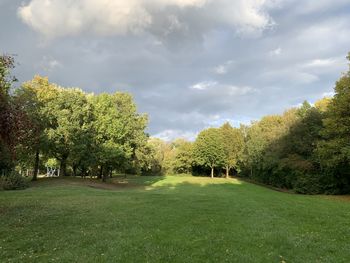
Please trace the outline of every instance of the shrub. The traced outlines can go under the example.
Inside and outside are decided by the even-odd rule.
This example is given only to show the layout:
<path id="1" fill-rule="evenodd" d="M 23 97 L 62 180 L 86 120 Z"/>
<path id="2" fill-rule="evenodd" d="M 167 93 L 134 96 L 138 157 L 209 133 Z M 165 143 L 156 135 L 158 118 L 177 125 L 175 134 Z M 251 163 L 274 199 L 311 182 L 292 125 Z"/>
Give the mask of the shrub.
<path id="1" fill-rule="evenodd" d="M 296 180 L 294 183 L 293 188 L 296 193 L 307 194 L 320 194 L 324 192 L 322 184 L 320 181 L 320 175 L 316 174 L 305 174 L 300 172 L 296 172 Z"/>
<path id="2" fill-rule="evenodd" d="M 24 178 L 18 173 L 14 171 L 13 171 L 0 177 L 0 190 L 18 190 L 27 188 L 29 186 L 28 181 Z"/>

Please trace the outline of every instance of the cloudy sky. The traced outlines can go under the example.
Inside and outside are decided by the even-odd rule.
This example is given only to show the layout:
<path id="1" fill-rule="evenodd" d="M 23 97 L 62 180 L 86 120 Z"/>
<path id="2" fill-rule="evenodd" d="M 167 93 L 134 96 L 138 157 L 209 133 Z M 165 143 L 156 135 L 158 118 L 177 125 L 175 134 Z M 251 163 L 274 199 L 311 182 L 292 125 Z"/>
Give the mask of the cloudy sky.
<path id="1" fill-rule="evenodd" d="M 15 73 L 21 82 L 29 80 L 36 74 L 48 76 L 50 81 L 68 87 L 79 87 L 88 92 L 104 92 L 127 91 L 134 95 L 139 111 L 148 113 L 150 117 L 149 134 L 167 139 L 182 136 L 192 139 L 199 130 L 210 126 L 218 126 L 227 120 L 235 125 L 259 118 L 267 114 L 281 113 L 286 108 L 298 105 L 305 100 L 312 102 L 332 92 L 335 82 L 347 68 L 346 55 L 350 49 L 350 0 L 73 0 L 0 0 L 0 53 L 17 54 L 18 65 Z"/>

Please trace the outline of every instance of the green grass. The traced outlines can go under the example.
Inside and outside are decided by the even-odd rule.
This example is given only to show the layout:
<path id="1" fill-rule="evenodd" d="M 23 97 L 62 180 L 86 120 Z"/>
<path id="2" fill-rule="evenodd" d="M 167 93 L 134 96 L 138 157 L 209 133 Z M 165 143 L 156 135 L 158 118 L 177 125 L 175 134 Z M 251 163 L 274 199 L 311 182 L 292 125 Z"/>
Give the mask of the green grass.
<path id="1" fill-rule="evenodd" d="M 90 180 L 62 179 L 39 181 L 35 186 L 23 191 L 0 192 L 0 262 L 7 262 L 253 262 L 350 262 L 350 201 L 320 196 L 305 196 L 278 192 L 251 184 L 234 180 L 171 176 L 169 177 L 132 177 L 125 179 L 114 179 L 114 184 L 110 183 L 108 189 L 99 189 L 100 185 Z"/>

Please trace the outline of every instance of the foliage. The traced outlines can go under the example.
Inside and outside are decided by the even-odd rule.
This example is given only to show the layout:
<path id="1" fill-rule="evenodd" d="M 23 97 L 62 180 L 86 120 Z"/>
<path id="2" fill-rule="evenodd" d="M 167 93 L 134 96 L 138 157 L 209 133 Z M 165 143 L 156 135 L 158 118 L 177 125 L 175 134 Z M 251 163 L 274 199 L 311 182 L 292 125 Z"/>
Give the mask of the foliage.
<path id="1" fill-rule="evenodd" d="M 342 75 L 336 83 L 334 97 L 321 99 L 313 104 L 304 101 L 301 106 L 286 110 L 283 114 L 266 116 L 248 125 L 241 125 L 238 129 L 226 123 L 219 128 L 209 128 L 200 132 L 194 143 L 181 139 L 169 142 L 156 138 L 150 138 L 146 131 L 148 120 L 147 115 L 139 114 L 132 96 L 127 93 L 118 92 L 111 94 L 103 93 L 98 95 L 88 94 L 77 88 L 64 88 L 52 83 L 46 78 L 35 76 L 33 80 L 26 82 L 14 92 L 10 92 L 15 78 L 10 74 L 15 64 L 12 56 L 0 56 L 0 170 L 7 174 L 16 167 L 20 169 L 33 167 L 35 180 L 40 166 L 44 166 L 47 160 L 54 159 L 59 162 L 61 175 L 94 175 L 104 180 L 116 173 L 130 173 L 148 175 L 157 175 L 190 173 L 202 175 L 210 172 L 214 178 L 214 172 L 220 176 L 225 169 L 227 178 L 230 174 L 245 177 L 266 184 L 281 188 L 291 189 L 299 193 L 315 194 L 322 193 L 350 193 L 350 70 Z"/>
<path id="2" fill-rule="evenodd" d="M 195 160 L 198 164 L 206 166 L 211 168 L 211 177 L 214 178 L 214 168 L 219 167 L 223 164 L 225 156 L 224 153 L 223 139 L 219 129 L 210 128 L 200 132 L 194 144 L 194 149 L 193 153 L 194 153 Z"/>
<path id="3" fill-rule="evenodd" d="M 243 159 L 244 143 L 244 139 L 243 134 L 241 130 L 237 128 L 233 128 L 229 123 L 225 123 L 220 129 L 221 134 L 223 143 L 224 161 L 223 161 L 226 172 L 226 177 L 228 178 L 231 169 L 234 168 L 236 172 L 240 172 L 239 164 Z"/>
<path id="4" fill-rule="evenodd" d="M 0 190 L 18 190 L 27 188 L 29 186 L 28 181 L 24 178 L 18 173 L 14 171 L 8 173 L 3 176 L 0 176 Z"/>
<path id="5" fill-rule="evenodd" d="M 144 131 L 147 125 L 147 115 L 137 114 L 136 107 L 131 96 L 125 93 L 105 94 L 98 95 L 88 94 L 77 88 L 64 88 L 50 82 L 47 78 L 36 76 L 30 81 L 26 82 L 11 95 L 7 92 L 10 85 L 8 76 L 4 74 L 3 78 L 8 84 L 1 90 L 6 90 L 2 106 L 4 110 L 1 113 L 1 133 L 0 148 L 1 152 L 0 169 L 12 169 L 15 164 L 21 167 L 33 167 L 35 181 L 39 166 L 45 165 L 45 161 L 53 158 L 59 161 L 61 174 L 63 176 L 71 174 L 85 176 L 93 173 L 103 175 L 103 179 L 115 169 L 120 171 L 135 170 L 138 162 L 136 152 L 146 145 L 147 135 Z M 8 69 L 0 72 L 8 73 Z M 6 64 L 10 69 L 12 64 Z"/>
<path id="6" fill-rule="evenodd" d="M 350 136 L 349 138 L 350 130 L 350 70 L 342 76 L 337 82 L 335 88 L 335 95 L 328 107 L 323 122 L 324 128 L 321 133 L 323 141 L 322 139 L 318 145 L 318 153 L 320 157 L 321 164 L 331 178 L 337 178 L 337 188 L 340 193 L 350 193 Z M 348 58 L 350 62 L 350 52 Z"/>
<path id="7" fill-rule="evenodd" d="M 193 143 L 189 142 L 184 139 L 178 139 L 173 142 L 174 148 L 175 154 L 174 152 L 173 168 L 173 172 L 179 174 L 183 173 L 186 174 L 190 174 L 192 171 L 192 166 L 194 162 L 193 153 Z"/>
<path id="8" fill-rule="evenodd" d="M 100 167 L 102 175 L 103 177 L 114 169 L 119 168 L 119 170 L 126 170 L 135 163 L 139 162 L 136 153 L 139 148 L 145 147 L 147 139 L 147 136 L 144 131 L 147 125 L 148 119 L 146 115 L 138 114 L 136 110 L 136 106 L 131 95 L 130 94 L 118 92 L 114 94 L 106 94 L 106 93 L 91 97 L 91 102 L 94 107 L 95 119 L 94 124 L 94 128 L 96 132 L 95 138 L 95 142 L 97 149 L 96 155 L 97 163 Z"/>
<path id="9" fill-rule="evenodd" d="M 30 134 L 26 132 L 30 127 L 31 121 L 22 109 L 22 104 L 12 98 L 10 91 L 13 84 L 17 79 L 10 74 L 15 65 L 13 56 L 3 55 L 0 58 L 0 170 L 5 170 L 8 172 L 12 170 L 16 164 L 17 157 L 17 153 L 16 149 L 18 145 L 24 142 L 30 138 Z"/>

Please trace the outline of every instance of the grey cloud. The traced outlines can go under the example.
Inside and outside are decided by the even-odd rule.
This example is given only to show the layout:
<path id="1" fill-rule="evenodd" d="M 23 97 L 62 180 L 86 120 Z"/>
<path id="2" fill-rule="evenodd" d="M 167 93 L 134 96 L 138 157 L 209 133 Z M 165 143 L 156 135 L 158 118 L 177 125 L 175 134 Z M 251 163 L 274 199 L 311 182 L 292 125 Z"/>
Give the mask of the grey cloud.
<path id="1" fill-rule="evenodd" d="M 31 0 L 30 2 L 21 6 L 18 10 L 18 15 L 27 25 L 48 38 L 81 34 L 85 32 L 100 35 L 124 35 L 129 33 L 138 34 L 145 32 L 151 32 L 155 35 L 170 41 L 179 34 L 188 37 L 201 36 L 200 30 L 206 31 L 214 29 L 222 24 L 234 28 L 238 32 L 244 34 L 253 34 L 263 30 L 271 24 L 271 19 L 266 11 L 267 1 L 245 0 L 236 0 L 234 5 L 228 0 L 135 0 L 78 0 L 74 1 L 64 0 Z"/>
<path id="2" fill-rule="evenodd" d="M 210 4 L 204 8 L 199 5 L 180 6 L 187 1 L 176 0 L 177 4 L 156 9 L 153 0 L 151 5 L 144 7 L 152 16 L 152 27 L 147 27 L 146 32 L 115 34 L 93 34 L 85 29 L 77 34 L 49 40 L 33 31 L 17 17 L 17 11 L 21 4 L 21 0 L 7 1 L 0 1 L 0 51 L 18 54 L 17 59 L 19 64 L 15 72 L 20 81 L 28 80 L 38 73 L 49 76 L 50 80 L 64 86 L 73 86 L 80 87 L 89 92 L 113 92 L 119 90 L 131 92 L 134 96 L 140 111 L 149 113 L 150 118 L 149 133 L 166 138 L 182 135 L 191 138 L 200 130 L 211 125 L 219 126 L 226 120 L 237 126 L 241 122 L 246 123 L 267 114 L 281 113 L 287 108 L 298 104 L 305 100 L 312 102 L 331 92 L 335 82 L 347 68 L 345 56 L 349 50 L 350 36 L 350 2 L 338 0 L 323 0 L 319 4 L 312 0 L 302 1 L 291 0 L 281 1 L 267 1 L 259 11 L 269 24 L 274 21 L 274 27 L 265 25 L 262 30 L 258 29 L 254 34 L 240 34 L 238 28 L 244 28 L 244 24 L 230 24 L 212 19 L 227 15 L 223 10 L 224 5 L 228 6 L 227 10 L 242 9 L 245 1 L 234 1 L 219 0 L 220 4 Z M 192 89 L 196 84 L 198 88 L 206 83 L 206 88 Z M 262 2 L 252 0 L 248 3 Z"/>

